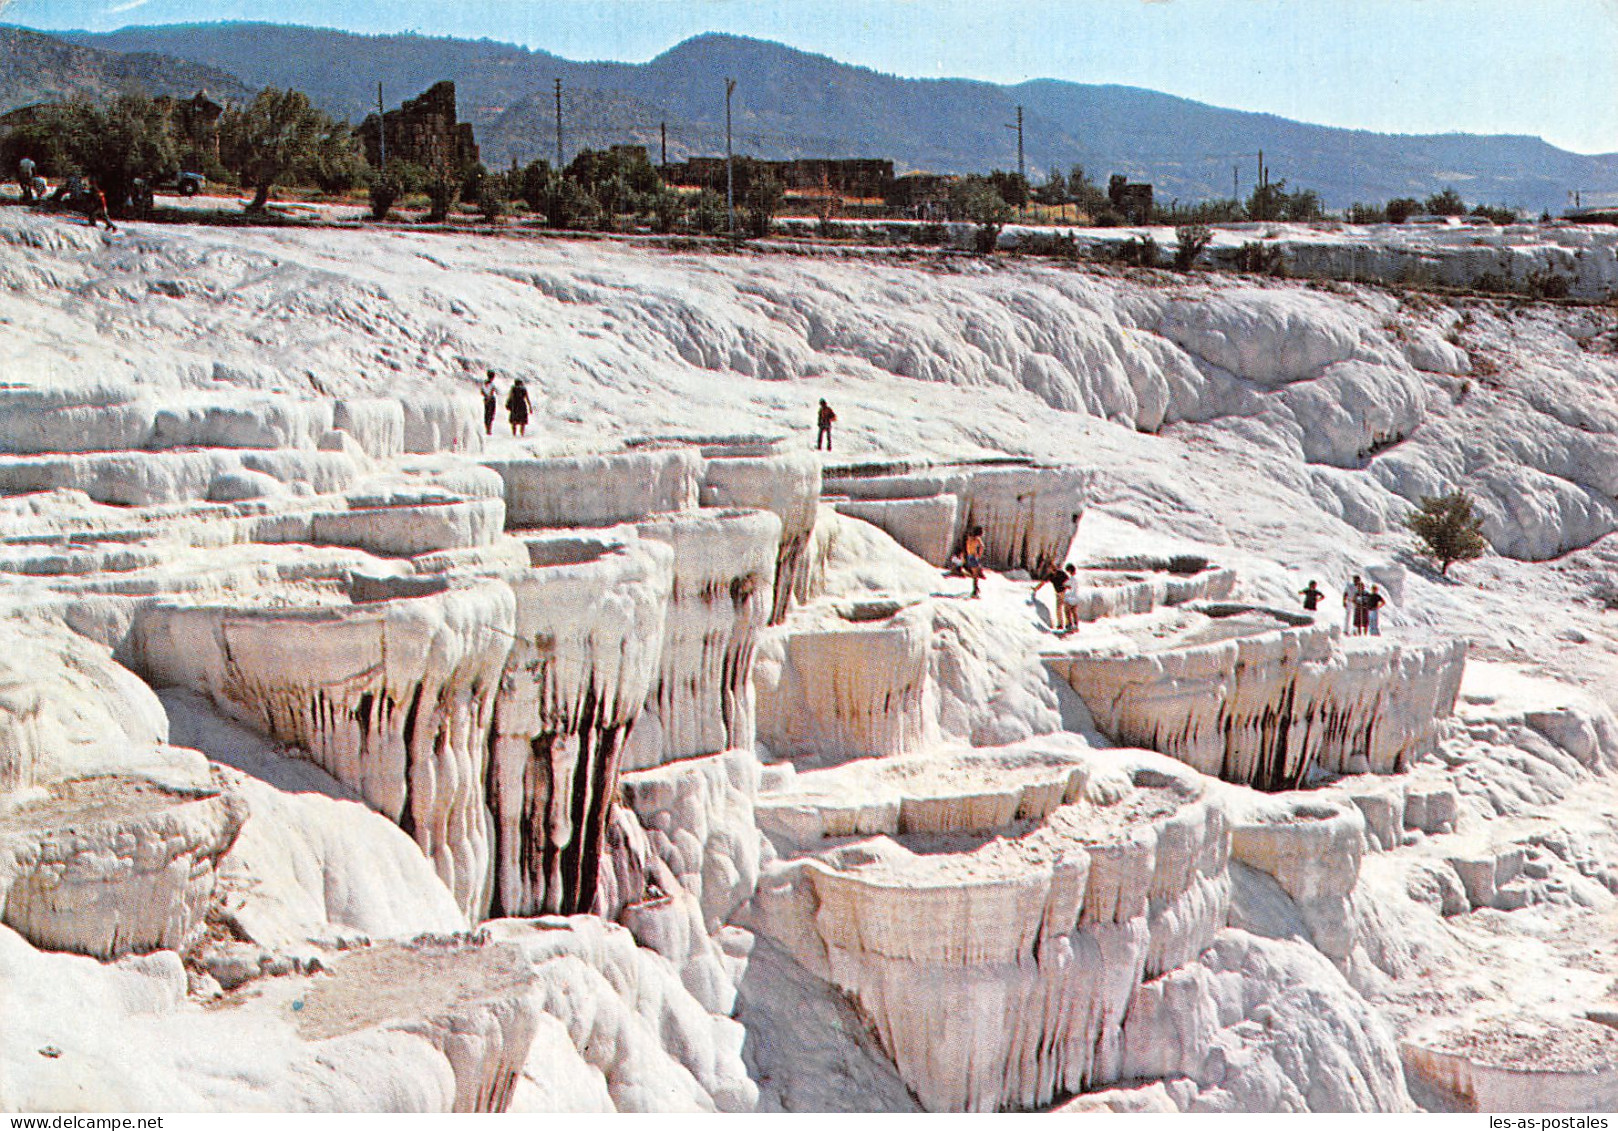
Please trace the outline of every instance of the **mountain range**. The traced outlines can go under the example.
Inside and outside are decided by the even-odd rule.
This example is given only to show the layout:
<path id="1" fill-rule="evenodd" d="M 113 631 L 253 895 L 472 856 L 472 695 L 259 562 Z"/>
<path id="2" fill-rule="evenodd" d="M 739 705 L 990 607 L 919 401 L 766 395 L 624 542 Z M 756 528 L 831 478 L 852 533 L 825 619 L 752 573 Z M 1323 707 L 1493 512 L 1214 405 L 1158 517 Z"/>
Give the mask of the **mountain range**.
<path id="1" fill-rule="evenodd" d="M 168 54 L 126 49 L 104 50 L 21 28 L 0 25 L 0 114 L 41 102 L 63 101 L 78 97 L 102 100 L 136 89 L 151 95 L 190 95 L 204 88 L 217 98 L 234 99 L 251 94 L 241 80 L 223 70 Z"/>
<path id="2" fill-rule="evenodd" d="M 357 120 L 375 109 L 379 80 L 390 107 L 441 79 L 455 81 L 462 118 L 473 123 L 487 165 L 554 155 L 554 79 L 562 80 L 565 150 L 623 142 L 646 144 L 658 160 L 662 126 L 666 126 L 669 159 L 724 152 L 724 78 L 735 78 L 734 129 L 737 152 L 766 158 L 864 156 L 890 157 L 900 171 L 964 172 L 1016 167 L 1015 115 L 1023 107 L 1026 166 L 1031 180 L 1041 180 L 1046 170 L 1080 164 L 1101 184 L 1113 172 L 1154 183 L 1160 202 L 1213 198 L 1252 190 L 1260 149 L 1272 178 L 1317 191 L 1329 207 L 1456 188 L 1466 200 L 1560 211 L 1575 189 L 1590 203 L 1618 203 L 1618 153 L 1585 157 L 1524 135 L 1393 135 L 1300 123 L 1272 115 L 1228 110 L 1144 89 L 1048 80 L 1005 86 L 968 79 L 904 79 L 764 41 L 714 33 L 687 40 L 647 63 L 579 62 L 505 43 L 407 35 L 366 36 L 326 29 L 245 23 L 129 27 L 112 33 L 62 33 L 60 40 L 109 55 L 187 64 L 233 76 L 246 86 L 296 86 L 330 112 Z"/>

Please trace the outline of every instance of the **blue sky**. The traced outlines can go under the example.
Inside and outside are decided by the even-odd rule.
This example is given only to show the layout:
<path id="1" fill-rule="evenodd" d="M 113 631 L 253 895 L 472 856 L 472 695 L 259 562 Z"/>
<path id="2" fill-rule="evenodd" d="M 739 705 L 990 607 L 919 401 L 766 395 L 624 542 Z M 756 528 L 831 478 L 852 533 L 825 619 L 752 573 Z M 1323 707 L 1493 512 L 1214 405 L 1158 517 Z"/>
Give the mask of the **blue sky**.
<path id="1" fill-rule="evenodd" d="M 156 0 L 0 0 L 0 19 L 30 27 L 109 30 L 126 25 L 239 19 L 332 26 L 370 33 L 404 31 L 515 42 L 570 58 L 644 61 L 693 34 L 721 31 L 766 38 L 894 74 L 925 77 L 961 76 L 1006 83 L 1041 77 L 1142 86 L 1233 108 L 1271 112 L 1299 120 L 1393 132 L 1523 133 L 1581 152 L 1618 152 L 1618 0 L 510 0 Z"/>

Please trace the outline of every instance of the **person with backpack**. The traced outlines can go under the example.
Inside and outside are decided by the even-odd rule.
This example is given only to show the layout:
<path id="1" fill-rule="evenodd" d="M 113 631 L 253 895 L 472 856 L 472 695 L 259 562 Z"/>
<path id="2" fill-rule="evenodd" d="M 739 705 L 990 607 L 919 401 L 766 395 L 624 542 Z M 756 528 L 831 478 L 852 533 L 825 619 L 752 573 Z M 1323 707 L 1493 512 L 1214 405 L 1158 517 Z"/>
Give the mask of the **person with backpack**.
<path id="1" fill-rule="evenodd" d="M 506 406 L 513 436 L 525 436 L 526 425 L 531 414 L 532 406 L 526 386 L 521 378 L 517 378 L 507 397 Z"/>
<path id="2" fill-rule="evenodd" d="M 823 439 L 828 452 L 832 450 L 832 425 L 837 419 L 836 414 L 823 397 L 819 402 L 819 407 L 817 421 L 817 436 L 816 451 L 820 450 Z"/>

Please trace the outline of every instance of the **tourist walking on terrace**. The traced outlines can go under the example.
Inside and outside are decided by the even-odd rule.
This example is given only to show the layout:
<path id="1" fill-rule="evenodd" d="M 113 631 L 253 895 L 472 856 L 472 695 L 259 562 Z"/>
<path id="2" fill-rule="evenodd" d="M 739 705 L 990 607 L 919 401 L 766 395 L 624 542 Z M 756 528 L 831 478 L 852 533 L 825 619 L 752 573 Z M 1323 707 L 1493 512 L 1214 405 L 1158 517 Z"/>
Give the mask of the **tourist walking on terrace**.
<path id="1" fill-rule="evenodd" d="M 1360 606 L 1359 599 L 1364 590 L 1363 584 L 1359 575 L 1354 575 L 1343 591 L 1343 602 L 1345 613 L 1344 634 L 1352 634 L 1357 626 Z"/>
<path id="2" fill-rule="evenodd" d="M 970 598 L 980 598 L 980 582 L 984 576 L 982 558 L 984 549 L 983 528 L 979 526 L 973 526 L 968 534 L 963 547 L 963 569 L 972 579 L 973 585 Z"/>
<path id="3" fill-rule="evenodd" d="M 526 387 L 522 379 L 517 378 L 506 400 L 506 406 L 513 436 L 525 436 L 526 425 L 529 419 L 532 407 Z"/>
<path id="4" fill-rule="evenodd" d="M 1324 594 L 1319 588 L 1316 581 L 1311 579 L 1299 594 L 1302 600 L 1303 608 L 1310 613 L 1315 613 Z"/>
<path id="5" fill-rule="evenodd" d="M 32 203 L 35 198 L 34 186 L 35 170 L 35 163 L 30 156 L 23 156 L 18 165 L 19 176 L 18 180 L 21 191 L 21 198 L 24 203 Z"/>
<path id="6" fill-rule="evenodd" d="M 105 196 L 100 186 L 96 181 L 92 180 L 89 185 L 85 209 L 89 225 L 94 228 L 98 220 L 104 222 L 108 231 L 116 230 L 115 226 L 111 220 Z"/>
<path id="7" fill-rule="evenodd" d="M 486 435 L 492 435 L 492 426 L 497 413 L 498 396 L 495 384 L 495 371 L 490 369 L 481 390 L 483 402 L 483 406 Z"/>
<path id="8" fill-rule="evenodd" d="M 819 402 L 817 422 L 817 435 L 816 450 L 820 451 L 822 439 L 828 452 L 832 450 L 832 425 L 837 418 L 835 412 L 823 397 Z"/>

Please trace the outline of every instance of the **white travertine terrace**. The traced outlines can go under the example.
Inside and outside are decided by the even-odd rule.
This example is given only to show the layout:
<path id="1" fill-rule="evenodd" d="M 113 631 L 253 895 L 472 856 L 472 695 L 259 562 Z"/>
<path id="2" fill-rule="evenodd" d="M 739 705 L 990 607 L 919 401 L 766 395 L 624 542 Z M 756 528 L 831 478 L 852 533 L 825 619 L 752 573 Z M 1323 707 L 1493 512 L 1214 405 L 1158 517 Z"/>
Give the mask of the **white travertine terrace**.
<path id="1" fill-rule="evenodd" d="M 532 567 L 505 575 L 515 597 L 515 641 L 505 662 L 494 709 L 488 784 L 497 840 L 495 911 L 504 915 L 590 911 L 608 810 L 616 795 L 621 748 L 659 673 L 673 577 L 673 550 L 658 541 L 640 539 L 631 527 L 531 536 L 525 539 Z"/>
<path id="2" fill-rule="evenodd" d="M 1193 773 L 1157 756 L 1092 752 L 1045 739 L 1009 748 L 860 763 L 796 776 L 784 790 L 760 797 L 760 818 L 782 846 L 805 853 L 797 864 L 762 881 L 757 926 L 852 996 L 923 1105 L 931 1110 L 985 1111 L 1041 1105 L 1058 1095 L 1114 1081 L 1121 1071 L 1120 1029 L 1130 995 L 1140 983 L 1192 960 L 1224 922 L 1230 827 Z M 832 847 L 818 848 L 817 837 L 866 837 Z"/>
<path id="3" fill-rule="evenodd" d="M 967 466 L 868 474 L 833 471 L 824 478 L 824 489 L 829 496 L 850 496 L 852 503 L 837 502 L 843 512 L 878 525 L 911 551 L 936 565 L 943 565 L 948 555 L 959 551 L 966 534 L 973 526 L 983 526 L 986 564 L 1000 569 L 1025 569 L 1039 574 L 1065 561 L 1075 530 L 1075 516 L 1083 514 L 1089 495 L 1092 471 L 1078 467 Z M 940 536 L 948 522 L 947 537 Z"/>
<path id="4" fill-rule="evenodd" d="M 782 530 L 774 581 L 774 597 L 769 624 L 781 624 L 793 599 L 804 600 L 808 592 L 808 552 L 818 510 L 821 491 L 821 468 L 819 458 L 802 452 L 785 452 L 766 456 L 713 457 L 706 462 L 700 496 L 702 506 L 767 510 L 781 519 Z"/>
<path id="5" fill-rule="evenodd" d="M 245 807 L 232 796 L 216 792 L 179 792 L 136 777 L 105 776 L 72 779 L 13 797 L 0 814 L 0 920 L 42 949 L 72 951 L 107 960 L 160 949 L 184 950 L 213 898 L 218 861 L 231 849 L 245 817 Z"/>
<path id="6" fill-rule="evenodd" d="M 778 757 L 822 756 L 837 759 L 919 752 L 937 733 L 937 724 L 929 712 L 928 681 L 934 611 L 926 603 L 906 607 L 894 601 L 862 602 L 821 602 L 792 616 L 785 632 L 773 636 L 761 649 L 757 688 L 758 738 Z"/>
<path id="7" fill-rule="evenodd" d="M 697 505 L 704 463 L 696 450 L 680 448 L 577 457 L 485 459 L 484 464 L 499 474 L 505 485 L 507 523 L 510 528 L 567 527 L 599 527 L 638 520 L 653 514 L 694 509 Z"/>
<path id="8" fill-rule="evenodd" d="M 704 254 L 632 243 L 135 224 L 115 237 L 0 207 L 0 272 L 11 351 L 0 426 L 0 1108 L 30 1110 L 957 1110 L 1404 1111 L 1412 1107 L 1609 1106 L 1618 846 L 1610 821 L 1618 726 L 1607 704 L 1618 416 L 1610 311 L 1265 280 L 890 255 Z M 1412 555 L 1402 520 L 1419 497 L 1460 487 L 1475 497 L 1492 552 L 1441 577 Z M 538 372 L 533 437 L 484 436 L 473 372 Z M 1334 595 L 1353 572 L 1384 586 L 1384 638 L 1344 639 Z M 1027 569 L 1078 564 L 1081 629 L 1059 639 Z M 978 601 L 946 566 L 971 524 L 986 526 L 990 572 Z M 1609 244 L 1566 231 L 1580 286 L 1613 272 Z M 839 409 L 836 460 L 806 450 L 819 395 Z M 1563 263 L 1540 243 L 1478 248 L 1479 262 Z M 1312 576 L 1333 595 L 1315 624 L 1290 611 Z"/>
<path id="9" fill-rule="evenodd" d="M 1050 654 L 1050 662 L 1084 700 L 1099 727 L 1118 741 L 1167 753 L 1206 774 L 1266 790 L 1297 788 L 1313 773 L 1397 773 L 1434 744 L 1436 721 L 1453 710 L 1467 650 L 1463 641 L 1404 642 L 1378 638 L 1342 639 L 1339 628 L 1311 624 L 1304 618 L 1233 606 L 1205 606 L 1123 619 Z"/>
<path id="10" fill-rule="evenodd" d="M 624 769 L 642 769 L 684 757 L 715 753 L 738 746 L 751 749 L 754 738 L 754 698 L 752 670 L 759 632 L 766 625 L 773 606 L 773 583 L 781 536 L 781 519 L 766 511 L 704 509 L 650 517 L 637 525 L 641 539 L 669 545 L 673 553 L 673 575 L 660 670 L 646 701 L 646 708 L 623 753 Z"/>
<path id="11" fill-rule="evenodd" d="M 141 669 L 155 685 L 188 687 L 209 696 L 221 709 L 306 752 L 313 760 L 415 838 L 466 911 L 480 914 L 491 898 L 493 844 L 484 786 L 494 702 L 515 625 L 514 599 L 508 586 L 490 581 L 449 588 L 434 594 L 304 609 L 161 604 L 141 610 L 136 628 Z"/>

